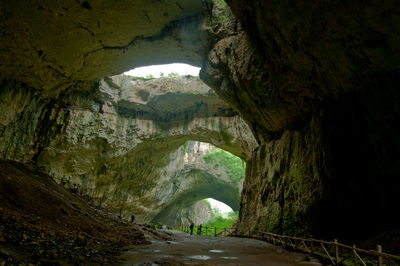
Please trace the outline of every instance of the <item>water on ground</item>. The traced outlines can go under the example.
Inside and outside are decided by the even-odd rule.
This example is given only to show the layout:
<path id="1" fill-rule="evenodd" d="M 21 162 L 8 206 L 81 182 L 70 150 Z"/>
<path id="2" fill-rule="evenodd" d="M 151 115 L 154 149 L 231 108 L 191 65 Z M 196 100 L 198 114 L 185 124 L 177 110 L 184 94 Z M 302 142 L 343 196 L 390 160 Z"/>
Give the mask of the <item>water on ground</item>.
<path id="1" fill-rule="evenodd" d="M 262 241 L 244 238 L 222 237 L 217 237 L 190 235 L 183 232 L 175 231 L 166 231 L 171 234 L 175 241 L 168 241 L 152 240 L 150 245 L 132 246 L 126 249 L 120 257 L 122 260 L 122 265 L 268 265 L 272 266 L 277 265 L 322 265 L 315 259 L 305 254 L 290 252 Z"/>

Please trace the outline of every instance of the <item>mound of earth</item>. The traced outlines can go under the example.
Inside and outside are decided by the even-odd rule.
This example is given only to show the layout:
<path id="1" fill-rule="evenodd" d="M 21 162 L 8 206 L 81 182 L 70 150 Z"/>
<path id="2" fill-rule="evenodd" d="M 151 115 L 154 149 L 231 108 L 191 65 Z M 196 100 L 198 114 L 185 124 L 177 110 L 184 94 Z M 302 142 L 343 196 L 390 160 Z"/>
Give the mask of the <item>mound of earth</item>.
<path id="1" fill-rule="evenodd" d="M 56 264 L 100 264 L 111 263 L 115 261 L 115 257 L 123 246 L 147 243 L 145 235 L 154 235 L 151 229 L 115 218 L 104 210 L 96 209 L 81 197 L 67 190 L 62 186 L 55 183 L 51 177 L 40 172 L 38 168 L 9 161 L 0 160 L 0 265 L 25 263 Z"/>

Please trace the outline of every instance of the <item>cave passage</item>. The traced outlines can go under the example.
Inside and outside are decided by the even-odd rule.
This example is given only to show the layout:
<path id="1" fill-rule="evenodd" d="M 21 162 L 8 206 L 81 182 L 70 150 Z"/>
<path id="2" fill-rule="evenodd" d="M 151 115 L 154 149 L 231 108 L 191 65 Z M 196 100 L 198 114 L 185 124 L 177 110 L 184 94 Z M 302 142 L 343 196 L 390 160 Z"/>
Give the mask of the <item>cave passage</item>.
<path id="1" fill-rule="evenodd" d="M 223 206 L 228 208 L 237 213 L 239 209 L 240 195 L 242 189 L 245 172 L 245 163 L 238 157 L 228 152 L 218 148 L 208 143 L 196 141 L 188 141 L 177 150 L 181 152 L 178 159 L 181 163 L 177 165 L 171 181 L 174 186 L 170 195 L 170 200 L 164 207 L 155 217 L 151 222 L 163 224 L 170 226 L 185 224 L 204 224 L 221 216 L 225 213 L 217 206 Z M 208 202 L 206 198 L 213 198 Z"/>
<path id="2" fill-rule="evenodd" d="M 380 245 L 386 253 L 400 254 L 400 219 L 398 213 L 400 178 L 400 5 L 391 0 L 318 1 L 228 0 L 127 0 L 111 1 L 75 0 L 1 1 L 0 13 L 0 264 L 54 264 L 59 261 L 75 265 L 114 264 L 116 250 L 131 244 L 144 244 L 147 233 L 160 240 L 149 223 L 171 225 L 204 222 L 199 220 L 210 208 L 203 199 L 212 198 L 225 203 L 240 215 L 234 228 L 240 235 L 254 235 L 259 232 L 333 240 L 370 250 Z M 202 67 L 198 75 L 177 75 L 174 70 L 136 76 L 120 74 L 132 69 L 176 62 Z M 126 222 L 135 215 L 135 223 Z"/>

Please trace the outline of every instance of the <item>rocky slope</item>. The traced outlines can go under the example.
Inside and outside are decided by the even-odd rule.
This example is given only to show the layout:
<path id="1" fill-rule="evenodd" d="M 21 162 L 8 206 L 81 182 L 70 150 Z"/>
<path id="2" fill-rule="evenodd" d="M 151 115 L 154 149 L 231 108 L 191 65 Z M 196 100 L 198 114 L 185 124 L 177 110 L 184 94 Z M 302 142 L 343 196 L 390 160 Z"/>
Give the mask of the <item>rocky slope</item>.
<path id="1" fill-rule="evenodd" d="M 25 162 L 33 162 L 55 178 L 59 182 L 71 187 L 77 184 L 81 193 L 89 195 L 98 203 L 109 206 L 111 210 L 128 218 L 134 213 L 140 223 L 151 221 L 156 215 L 179 198 L 183 198 L 190 192 L 200 191 L 194 201 L 189 201 L 189 206 L 202 199 L 212 197 L 226 202 L 235 208 L 239 207 L 239 193 L 224 182 L 218 181 L 218 176 L 196 163 L 186 164 L 183 144 L 189 139 L 210 142 L 246 159 L 251 152 L 257 145 L 248 126 L 200 80 L 192 77 L 166 78 L 146 81 L 125 76 L 115 76 L 103 80 L 83 92 L 77 90 L 54 101 L 47 101 L 34 91 L 21 88 L 19 83 L 7 82 L 1 89 L 0 120 L 0 152 L 4 158 Z M 216 187 L 207 191 L 207 181 L 216 183 Z M 204 186 L 197 184 L 194 180 L 203 180 Z M 218 192 L 219 187 L 226 188 Z"/>

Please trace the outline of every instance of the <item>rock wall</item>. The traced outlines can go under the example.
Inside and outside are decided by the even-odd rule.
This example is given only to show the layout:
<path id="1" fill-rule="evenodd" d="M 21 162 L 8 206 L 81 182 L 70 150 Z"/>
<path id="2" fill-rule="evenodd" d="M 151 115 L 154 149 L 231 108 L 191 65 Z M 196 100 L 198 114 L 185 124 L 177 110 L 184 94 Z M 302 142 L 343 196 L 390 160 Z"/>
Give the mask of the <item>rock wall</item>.
<path id="1" fill-rule="evenodd" d="M 0 153 L 3 158 L 29 163 L 35 163 L 57 180 L 70 186 L 77 184 L 81 192 L 94 198 L 95 202 L 108 206 L 111 211 L 124 214 L 127 218 L 134 212 L 140 222 L 150 221 L 155 215 L 188 190 L 195 191 L 205 189 L 194 182 L 196 175 L 189 175 L 188 171 L 198 172 L 201 177 L 207 175 L 209 181 L 218 178 L 205 168 L 185 167 L 185 156 L 183 144 L 190 139 L 209 142 L 228 150 L 246 159 L 252 150 L 257 145 L 248 127 L 231 108 L 217 98 L 215 94 L 197 78 L 192 77 L 174 78 L 166 78 L 146 81 L 125 76 L 116 76 L 90 84 L 61 97 L 56 101 L 49 100 L 20 83 L 3 81 L 1 90 L 0 119 Z M 221 199 L 238 207 L 239 203 L 239 193 L 228 193 L 224 196 L 213 195 L 222 193 L 215 190 L 207 196 Z M 227 183 L 216 181 L 220 186 L 225 187 Z"/>
<path id="2" fill-rule="evenodd" d="M 3 30 L 0 34 L 0 60 L 4 63 L 0 64 L 0 73 L 9 78 L 21 81 L 49 96 L 54 96 L 64 89 L 68 89 L 79 80 L 92 80 L 118 74 L 138 66 L 149 65 L 157 63 L 183 62 L 200 66 L 208 46 L 208 34 L 202 27 L 205 12 L 211 1 L 193 0 L 178 0 L 156 1 L 150 4 L 145 0 L 135 1 L 125 0 L 117 2 L 99 1 L 68 0 L 61 2 L 55 2 L 51 0 L 36 1 L 18 1 L 14 2 L 2 1 L 0 8 L 1 19 L 0 26 Z"/>
<path id="3" fill-rule="evenodd" d="M 399 88 L 399 36 L 393 27 L 399 19 L 397 6 L 391 1 L 357 1 L 347 4 L 340 2 L 306 3 L 229 0 L 229 4 L 241 23 L 231 18 L 231 23 L 238 23 L 235 31 L 217 40 L 210 52 L 201 72 L 201 78 L 234 107 L 251 126 L 260 144 L 249 161 L 242 197 L 239 230 L 246 232 L 247 228 L 289 234 L 311 234 L 322 237 L 337 237 L 353 239 L 396 228 L 399 223 L 393 212 L 396 193 L 393 188 L 399 185 L 400 170 L 396 151 L 399 147 L 399 142 L 395 136 L 399 134 Z"/>
<path id="4" fill-rule="evenodd" d="M 174 222 L 171 224 L 178 225 L 189 225 L 192 223 L 196 225 L 198 225 L 206 223 L 210 220 L 214 219 L 214 215 L 211 209 L 209 204 L 208 204 L 203 200 L 199 201 L 189 208 L 182 209 L 178 209 L 176 215 L 177 217 L 181 217 Z"/>

